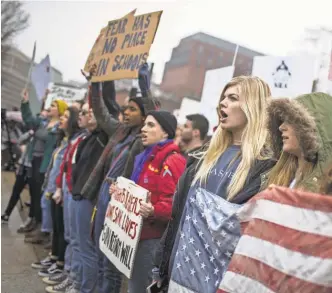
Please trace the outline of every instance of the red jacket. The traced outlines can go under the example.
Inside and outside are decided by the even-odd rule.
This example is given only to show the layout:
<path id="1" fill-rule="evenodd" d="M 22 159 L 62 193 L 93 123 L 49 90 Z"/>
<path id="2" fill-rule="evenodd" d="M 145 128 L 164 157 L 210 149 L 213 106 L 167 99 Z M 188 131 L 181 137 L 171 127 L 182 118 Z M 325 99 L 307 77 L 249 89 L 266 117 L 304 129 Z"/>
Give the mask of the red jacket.
<path id="1" fill-rule="evenodd" d="M 144 220 L 142 229 L 141 240 L 148 239 L 153 239 L 161 237 L 171 216 L 173 196 L 179 179 L 185 169 L 186 161 L 184 157 L 180 154 L 180 150 L 178 146 L 171 142 L 163 146 L 156 146 L 143 168 L 137 183 L 144 188 L 151 192 L 151 202 L 154 207 L 154 216 Z"/>
<path id="2" fill-rule="evenodd" d="M 72 172 L 73 158 L 78 146 L 82 139 L 83 139 L 84 135 L 79 135 L 79 136 L 71 140 L 68 145 L 65 151 L 64 155 L 60 168 L 60 172 L 57 178 L 56 179 L 56 184 L 57 188 L 61 188 L 62 190 L 63 182 L 63 174 L 65 173 L 66 182 L 68 187 L 69 191 L 72 192 L 72 179 L 71 181 L 72 176 Z"/>

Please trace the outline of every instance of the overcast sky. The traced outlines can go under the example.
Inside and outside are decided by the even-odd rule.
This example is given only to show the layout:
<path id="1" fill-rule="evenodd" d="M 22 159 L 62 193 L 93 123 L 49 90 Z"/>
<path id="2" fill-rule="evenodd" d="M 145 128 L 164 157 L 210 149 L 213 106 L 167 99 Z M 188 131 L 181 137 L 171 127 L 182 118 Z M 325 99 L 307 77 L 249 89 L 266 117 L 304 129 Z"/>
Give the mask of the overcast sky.
<path id="1" fill-rule="evenodd" d="M 39 62 L 46 54 L 50 54 L 51 64 L 62 72 L 65 80 L 73 79 L 79 81 L 83 81 L 79 68 L 83 68 L 90 50 L 101 28 L 107 25 L 108 20 L 120 18 L 137 7 L 136 15 L 159 10 L 164 10 L 154 43 L 151 48 L 149 61 L 155 62 L 155 79 L 159 82 L 162 77 L 165 62 L 169 60 L 172 48 L 178 45 L 181 38 L 200 31 L 222 38 L 270 55 L 285 55 L 294 49 L 305 28 L 320 25 L 332 27 L 332 0 L 221 0 L 205 0 L 125 1 L 88 2 L 76 1 L 37 1 L 25 2 L 25 10 L 30 13 L 30 27 L 15 39 L 16 44 L 26 55 L 31 56 L 34 41 L 37 41 L 36 61 Z"/>

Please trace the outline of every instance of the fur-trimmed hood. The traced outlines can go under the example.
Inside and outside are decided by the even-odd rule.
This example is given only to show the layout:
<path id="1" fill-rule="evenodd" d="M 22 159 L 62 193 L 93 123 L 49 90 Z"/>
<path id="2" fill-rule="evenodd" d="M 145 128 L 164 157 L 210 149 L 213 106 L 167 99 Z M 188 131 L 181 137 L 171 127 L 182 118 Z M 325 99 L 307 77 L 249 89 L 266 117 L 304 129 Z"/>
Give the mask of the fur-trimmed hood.
<path id="1" fill-rule="evenodd" d="M 325 168 L 326 164 L 332 160 L 332 96 L 322 93 L 313 93 L 300 96 L 295 99 L 281 98 L 272 100 L 268 108 L 268 113 L 269 117 L 268 126 L 271 136 L 271 147 L 276 158 L 279 158 L 281 153 L 283 144 L 281 134 L 278 127 L 284 122 L 291 124 L 295 129 L 296 134 L 306 160 L 312 162 L 317 163 L 316 178 L 319 178 L 323 169 Z"/>

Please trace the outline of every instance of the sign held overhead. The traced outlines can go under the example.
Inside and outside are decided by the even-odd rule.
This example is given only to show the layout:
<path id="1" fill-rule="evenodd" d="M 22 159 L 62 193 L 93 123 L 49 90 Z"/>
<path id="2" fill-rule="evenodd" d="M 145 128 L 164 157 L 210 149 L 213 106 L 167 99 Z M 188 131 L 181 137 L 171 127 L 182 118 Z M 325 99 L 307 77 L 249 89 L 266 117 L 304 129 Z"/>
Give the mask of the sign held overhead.
<path id="1" fill-rule="evenodd" d="M 158 27 L 162 11 L 159 11 L 141 15 L 134 16 L 136 9 L 122 18 L 110 21 L 107 26 L 102 29 L 93 46 L 85 65 L 84 69 L 87 73 L 92 65 L 96 64 L 97 68 L 96 74 L 92 79 L 93 82 L 112 80 L 127 78 L 137 78 L 139 68 L 143 63 L 147 62 L 148 55 Z"/>

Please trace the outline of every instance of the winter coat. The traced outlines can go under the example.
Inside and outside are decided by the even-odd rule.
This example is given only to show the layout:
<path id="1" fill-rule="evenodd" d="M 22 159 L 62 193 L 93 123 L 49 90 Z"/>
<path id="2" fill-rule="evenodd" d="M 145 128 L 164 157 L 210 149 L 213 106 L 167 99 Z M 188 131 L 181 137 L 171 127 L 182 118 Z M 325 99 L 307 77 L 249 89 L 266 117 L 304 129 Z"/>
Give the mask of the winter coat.
<path id="1" fill-rule="evenodd" d="M 145 163 L 139 176 L 137 184 L 151 192 L 151 202 L 154 207 L 154 215 L 144 220 L 141 236 L 141 240 L 160 238 L 164 231 L 171 216 L 173 196 L 176 188 L 176 185 L 185 168 L 185 159 L 180 153 L 179 147 L 172 142 L 170 142 L 162 146 L 155 146 L 151 154 Z"/>
<path id="2" fill-rule="evenodd" d="M 48 130 L 47 138 L 45 144 L 43 157 L 39 171 L 42 173 L 46 172 L 54 150 L 56 146 L 57 136 L 57 125 Z M 33 129 L 36 132 L 37 129 L 41 127 L 45 127 L 43 124 L 44 120 L 39 117 L 34 117 L 31 111 L 30 107 L 29 102 L 22 102 L 21 105 L 22 118 L 24 122 L 29 129 Z M 30 162 L 32 159 L 34 144 L 34 139 L 28 147 L 27 155 L 28 155 Z"/>
<path id="3" fill-rule="evenodd" d="M 107 135 L 102 129 L 98 128 L 87 135 L 79 144 L 76 152 L 73 158 L 72 175 L 72 182 L 73 186 L 72 191 L 73 196 L 76 195 L 80 197 L 82 194 L 82 190 L 90 175 L 92 171 L 99 159 L 104 149 L 107 142 Z"/>
<path id="4" fill-rule="evenodd" d="M 272 144 L 272 149 L 276 158 L 279 158 L 283 147 L 282 137 L 280 133 L 279 128 L 282 122 L 287 122 L 293 126 L 301 148 L 306 160 L 314 163 L 314 170 L 309 174 L 299 183 L 298 187 L 311 192 L 318 192 L 319 188 L 320 180 L 325 169 L 332 160 L 332 96 L 322 93 L 312 93 L 297 97 L 296 99 L 273 99 L 268 109 L 269 115 L 269 130 L 271 134 Z"/>

